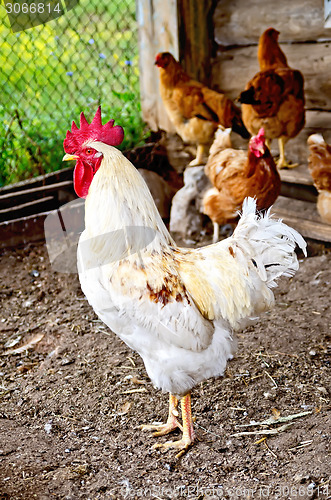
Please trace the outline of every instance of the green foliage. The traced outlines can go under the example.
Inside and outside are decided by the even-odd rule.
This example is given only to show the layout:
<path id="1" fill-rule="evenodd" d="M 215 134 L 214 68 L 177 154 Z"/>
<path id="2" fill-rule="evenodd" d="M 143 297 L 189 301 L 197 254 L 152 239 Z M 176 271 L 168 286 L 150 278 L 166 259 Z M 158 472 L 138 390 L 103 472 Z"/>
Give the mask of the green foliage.
<path id="1" fill-rule="evenodd" d="M 104 121 L 115 118 L 115 123 L 123 126 L 126 136 L 120 148 L 126 149 L 142 143 L 147 134 L 141 115 L 139 92 L 139 79 L 135 9 L 135 0 L 97 1 L 81 0 L 80 4 L 63 16 L 46 24 L 15 33 L 11 33 L 4 8 L 0 8 L 0 41 L 1 45 L 0 64 L 0 88 L 2 96 L 0 108 L 0 185 L 18 181 L 32 176 L 62 168 L 63 140 L 72 120 L 78 121 L 82 110 L 88 119 L 93 117 L 98 105 L 102 105 Z"/>

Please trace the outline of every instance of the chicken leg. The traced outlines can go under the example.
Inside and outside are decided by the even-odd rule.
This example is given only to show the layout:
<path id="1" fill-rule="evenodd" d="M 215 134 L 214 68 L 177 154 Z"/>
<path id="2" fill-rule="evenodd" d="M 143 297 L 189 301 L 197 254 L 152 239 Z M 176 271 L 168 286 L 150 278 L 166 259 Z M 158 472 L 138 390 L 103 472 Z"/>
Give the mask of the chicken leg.
<path id="1" fill-rule="evenodd" d="M 219 224 L 217 222 L 213 222 L 213 230 L 214 228 L 213 235 L 213 244 L 217 243 L 219 240 Z"/>
<path id="2" fill-rule="evenodd" d="M 165 435 L 169 433 L 178 428 L 183 431 L 183 428 L 177 418 L 178 416 L 178 399 L 170 393 L 169 398 L 169 410 L 167 422 L 165 424 L 153 425 L 143 425 L 139 428 L 144 431 L 147 430 L 151 431 L 155 431 L 152 435 L 156 437 Z"/>
<path id="3" fill-rule="evenodd" d="M 279 146 L 279 150 L 280 156 L 278 161 L 277 164 L 278 169 L 287 168 L 294 168 L 298 166 L 297 162 L 296 164 L 289 163 L 286 161 L 285 154 L 285 141 L 283 137 L 280 137 L 278 140 Z"/>
<path id="4" fill-rule="evenodd" d="M 176 458 L 180 458 L 187 450 L 194 441 L 195 435 L 193 427 L 192 415 L 191 410 L 191 396 L 188 392 L 181 400 L 182 421 L 183 423 L 182 430 L 183 434 L 181 439 L 177 441 L 168 441 L 164 443 L 158 443 L 153 446 L 154 449 L 161 448 L 166 448 L 164 449 L 173 448 L 178 449 L 180 453 L 177 453 Z"/>
<path id="5" fill-rule="evenodd" d="M 207 153 L 207 146 L 203 144 L 198 144 L 197 149 L 196 158 L 190 162 L 188 166 L 190 167 L 193 166 L 199 166 L 204 164 L 204 158 L 205 150 Z"/>

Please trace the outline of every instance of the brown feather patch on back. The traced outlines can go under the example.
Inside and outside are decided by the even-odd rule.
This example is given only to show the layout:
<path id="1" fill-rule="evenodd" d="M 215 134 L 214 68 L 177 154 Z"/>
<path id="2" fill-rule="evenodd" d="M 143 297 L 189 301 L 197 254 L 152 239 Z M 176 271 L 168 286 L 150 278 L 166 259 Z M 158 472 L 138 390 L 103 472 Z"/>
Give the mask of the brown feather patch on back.
<path id="1" fill-rule="evenodd" d="M 177 302 L 183 302 L 184 298 L 189 304 L 190 302 L 186 292 L 185 288 L 179 281 L 178 277 L 174 275 L 169 275 L 164 277 L 164 283 L 160 289 L 154 289 L 147 281 L 146 285 L 148 292 L 150 300 L 155 303 L 160 303 L 164 308 L 168 303 L 176 301 Z"/>

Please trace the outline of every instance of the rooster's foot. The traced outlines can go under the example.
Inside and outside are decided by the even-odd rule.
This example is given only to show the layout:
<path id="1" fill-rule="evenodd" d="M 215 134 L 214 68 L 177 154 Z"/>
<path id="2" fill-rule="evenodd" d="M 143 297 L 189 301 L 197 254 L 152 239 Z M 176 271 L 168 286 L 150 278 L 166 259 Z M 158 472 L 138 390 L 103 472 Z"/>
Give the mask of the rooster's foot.
<path id="1" fill-rule="evenodd" d="M 176 459 L 183 455 L 194 441 L 195 433 L 194 435 L 193 422 L 191 412 L 191 401 L 190 392 L 181 398 L 182 424 L 177 420 L 178 414 L 178 398 L 170 393 L 169 400 L 169 410 L 167 422 L 165 424 L 155 425 L 144 425 L 140 427 L 143 430 L 150 430 L 155 431 L 153 435 L 157 437 L 167 434 L 173 431 L 174 429 L 179 428 L 183 433 L 182 439 L 175 441 L 169 441 L 165 443 L 158 443 L 153 446 L 154 449 L 161 448 L 174 448 L 179 450 L 179 452 L 176 456 Z"/>
<path id="2" fill-rule="evenodd" d="M 156 437 L 165 435 L 170 433 L 177 428 L 183 431 L 183 428 L 177 418 L 179 414 L 177 409 L 178 405 L 178 399 L 174 395 L 170 394 L 169 397 L 169 409 L 167 422 L 165 424 L 151 425 L 143 425 L 139 428 L 144 431 L 155 431 L 152 435 Z"/>
<path id="3" fill-rule="evenodd" d="M 182 429 L 183 433 L 182 439 L 175 441 L 170 441 L 163 443 L 158 443 L 153 446 L 154 449 L 163 448 L 165 449 L 174 448 L 180 451 L 177 453 L 176 458 L 180 458 L 188 449 L 193 443 L 195 438 L 195 435 L 193 427 L 193 422 L 191 412 L 191 401 L 190 392 L 181 398 L 182 419 L 183 425 Z M 172 415 L 169 413 L 169 417 Z"/>
<path id="4" fill-rule="evenodd" d="M 182 455 L 186 453 L 186 452 L 192 444 L 193 444 L 194 440 L 188 437 L 183 438 L 177 441 L 168 441 L 164 443 L 158 443 L 152 446 L 155 449 L 163 448 L 164 450 L 165 451 L 171 448 L 173 448 L 180 451 L 175 455 L 177 459 L 181 457 Z"/>
<path id="5" fill-rule="evenodd" d="M 152 433 L 154 437 L 162 436 L 168 434 L 172 432 L 177 428 L 181 429 L 182 431 L 182 426 L 177 419 L 178 418 L 172 417 L 174 418 L 169 418 L 167 422 L 165 424 L 151 425 L 142 425 L 141 424 L 140 429 L 144 431 L 156 431 Z"/>

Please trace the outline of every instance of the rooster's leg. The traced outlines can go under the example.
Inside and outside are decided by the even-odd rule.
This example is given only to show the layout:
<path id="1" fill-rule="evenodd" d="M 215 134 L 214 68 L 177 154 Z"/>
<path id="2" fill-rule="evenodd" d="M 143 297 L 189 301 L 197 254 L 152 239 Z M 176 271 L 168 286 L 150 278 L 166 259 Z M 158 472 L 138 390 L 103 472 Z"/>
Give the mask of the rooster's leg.
<path id="1" fill-rule="evenodd" d="M 178 458 L 183 455 L 194 441 L 195 435 L 193 427 L 192 415 L 191 410 L 191 397 L 189 393 L 181 399 L 181 404 L 183 427 L 183 432 L 182 439 L 175 441 L 170 441 L 163 443 L 154 444 L 153 448 L 164 448 L 166 449 L 171 448 L 179 449 L 179 453 L 175 456 Z"/>
<path id="2" fill-rule="evenodd" d="M 278 169 L 287 168 L 294 168 L 298 166 L 298 164 L 294 164 L 290 163 L 287 162 L 285 156 L 285 142 L 283 137 L 280 137 L 278 140 L 279 146 L 279 150 L 280 156 L 278 161 L 277 164 Z"/>
<path id="3" fill-rule="evenodd" d="M 153 425 L 142 425 L 139 429 L 144 430 L 157 431 L 152 434 L 156 437 L 168 434 L 174 430 L 179 427 L 182 431 L 184 429 L 177 419 L 178 415 L 178 399 L 170 393 L 169 400 L 169 412 L 167 421 L 165 424 Z"/>
<path id="4" fill-rule="evenodd" d="M 202 144 L 198 144 L 196 158 L 189 163 L 189 166 L 194 166 L 203 165 L 203 159 L 205 152 L 206 146 Z"/>

